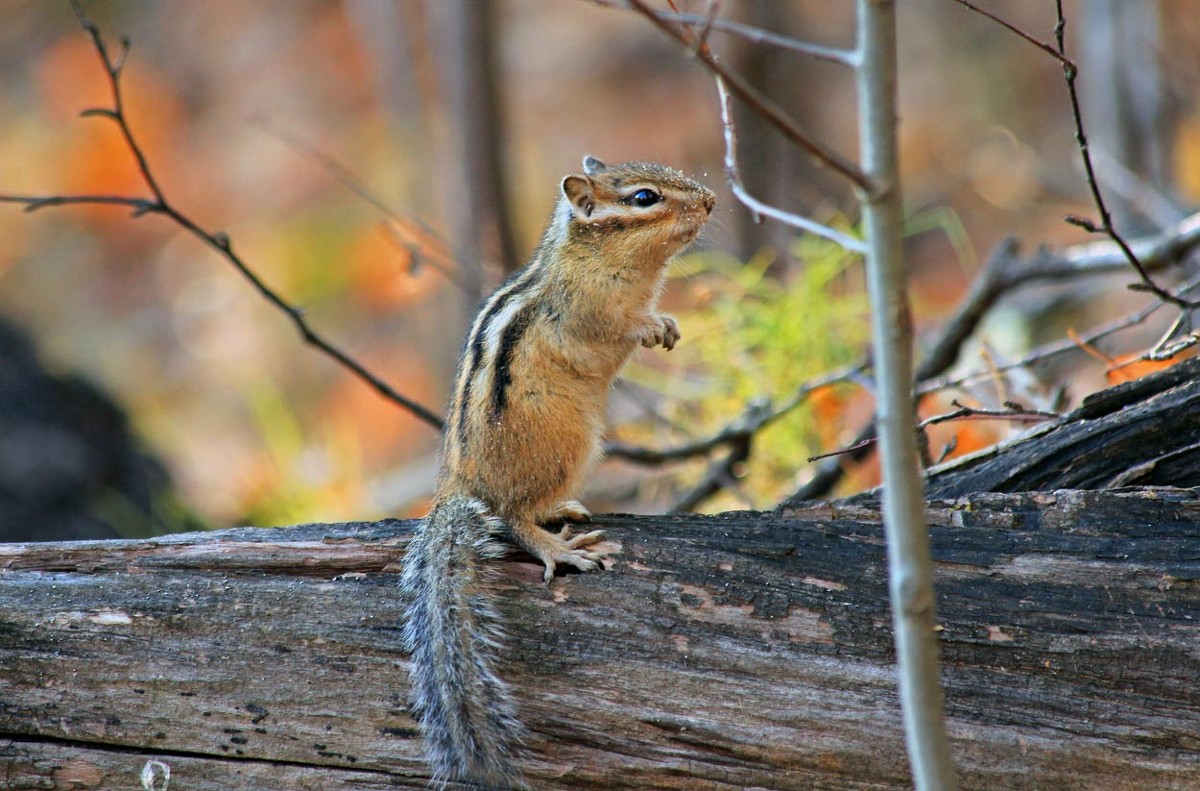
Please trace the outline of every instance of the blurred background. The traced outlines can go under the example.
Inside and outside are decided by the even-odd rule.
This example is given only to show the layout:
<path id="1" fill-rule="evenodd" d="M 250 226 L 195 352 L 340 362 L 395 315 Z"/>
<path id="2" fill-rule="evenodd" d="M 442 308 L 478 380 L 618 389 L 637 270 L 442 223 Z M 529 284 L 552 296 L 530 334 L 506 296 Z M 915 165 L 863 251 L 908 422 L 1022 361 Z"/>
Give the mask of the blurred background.
<path id="1" fill-rule="evenodd" d="M 807 379 L 861 358 L 868 339 L 859 260 L 830 245 L 751 218 L 724 187 L 722 136 L 714 86 L 706 69 L 639 15 L 578 0 L 98 0 L 81 4 L 116 49 L 122 35 L 133 43 L 122 78 L 128 118 L 170 203 L 208 230 L 228 233 L 235 250 L 319 332 L 410 398 L 440 413 L 472 306 L 533 250 L 562 179 L 588 152 L 608 161 L 657 160 L 696 175 L 719 192 L 719 206 L 703 242 L 677 266 L 663 304 L 678 317 L 685 338 L 676 352 L 638 354 L 613 402 L 613 438 L 658 448 L 709 435 L 736 418 L 753 397 L 784 401 Z M 0 204 L 0 537 L 10 540 L 365 519 L 422 514 L 436 474 L 438 434 L 308 346 L 222 257 L 167 220 L 111 207 L 46 208 L 33 213 Z M 902 161 L 917 331 L 927 339 L 954 308 L 991 248 L 1009 235 L 1031 249 L 1090 241 L 1064 214 L 1092 215 L 1059 65 L 1007 31 L 947 0 L 908 0 L 900 4 Z M 1119 227 L 1133 237 L 1167 227 L 1200 203 L 1200 17 L 1192 0 L 1078 0 L 1067 3 L 1069 52 L 1079 61 L 1086 121 Z M 0 194 L 148 194 L 115 124 L 79 112 L 112 104 L 99 58 L 65 1 L 13 0 L 0 5 Z M 871 414 L 870 396 L 847 384 L 823 390 L 760 436 L 740 484 L 703 503 L 703 510 L 772 506 L 813 474 L 807 457 L 848 443 Z M 1022 292 L 1000 305 L 959 362 L 962 370 L 984 367 L 1149 304 L 1120 275 Z M 853 77 L 846 69 L 712 32 L 713 48 L 823 141 L 846 156 L 857 156 Z M 760 198 L 848 230 L 858 221 L 851 189 L 743 112 L 739 118 L 743 179 Z M 655 511 L 670 507 L 706 473 L 704 458 L 653 470 L 611 460 L 596 473 L 587 497 L 594 510 Z M 830 46 L 854 44 L 853 3 L 824 0 L 725 0 L 723 16 Z M 1034 368 L 1009 388 L 1033 405 L 1070 404 L 1112 379 L 1103 360 L 1082 351 Z M 1040 0 L 979 1 L 1043 41 L 1053 38 L 1053 5 Z M 933 439 L 965 454 L 1020 428 L 992 421 L 951 424 Z M 1114 356 L 1142 352 L 1163 328 L 1153 322 L 1090 350 Z M 851 470 L 833 494 L 852 492 L 877 482 L 869 461 Z M 951 393 L 924 400 L 923 413 L 945 412 Z M 1001 397 L 993 387 L 970 395 L 985 407 Z M 704 13 L 708 2 L 679 0 L 679 9 Z"/>

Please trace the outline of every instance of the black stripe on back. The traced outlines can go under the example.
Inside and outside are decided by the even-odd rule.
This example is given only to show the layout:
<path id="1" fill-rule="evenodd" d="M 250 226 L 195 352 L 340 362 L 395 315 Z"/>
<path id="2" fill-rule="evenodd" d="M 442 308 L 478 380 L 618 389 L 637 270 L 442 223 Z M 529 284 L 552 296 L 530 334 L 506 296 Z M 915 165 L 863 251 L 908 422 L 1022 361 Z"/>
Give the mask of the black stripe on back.
<path id="1" fill-rule="evenodd" d="M 538 279 L 536 270 L 532 266 L 513 274 L 508 283 L 502 285 L 485 308 L 474 333 L 468 337 L 462 366 L 467 372 L 462 388 L 462 396 L 454 422 L 454 431 L 460 447 L 464 441 L 466 430 L 466 416 L 469 406 L 474 379 L 482 363 L 484 340 L 491 322 L 512 298 L 528 290 Z"/>
<path id="2" fill-rule="evenodd" d="M 511 319 L 502 334 L 493 367 L 493 375 L 491 395 L 492 418 L 499 418 L 506 405 L 508 389 L 512 381 L 511 366 L 513 354 L 518 344 L 530 325 L 537 309 L 537 305 L 525 305 Z"/>

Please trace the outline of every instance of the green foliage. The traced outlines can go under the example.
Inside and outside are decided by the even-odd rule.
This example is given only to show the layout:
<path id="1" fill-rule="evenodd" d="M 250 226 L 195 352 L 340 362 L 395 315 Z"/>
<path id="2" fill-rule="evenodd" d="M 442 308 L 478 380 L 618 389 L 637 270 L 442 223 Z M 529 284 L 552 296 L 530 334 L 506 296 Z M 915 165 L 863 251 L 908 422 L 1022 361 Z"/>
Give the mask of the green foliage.
<path id="1" fill-rule="evenodd" d="M 362 502 L 362 471 L 357 461 L 360 456 L 359 450 L 350 434 L 335 425 L 322 425 L 313 432 L 267 379 L 248 388 L 244 396 L 265 448 L 265 456 L 255 467 L 257 479 L 247 492 L 247 510 L 242 520 L 245 524 L 268 525 L 284 525 L 331 519 L 349 513 Z"/>
<path id="2" fill-rule="evenodd" d="M 737 417 L 753 399 L 765 398 L 776 404 L 787 401 L 805 381 L 857 359 L 869 340 L 868 304 L 861 282 L 861 259 L 824 240 L 807 236 L 794 242 L 793 253 L 801 263 L 794 271 L 776 274 L 774 257 L 763 253 L 744 263 L 718 252 L 690 256 L 685 263 L 694 269 L 692 288 L 699 295 L 698 306 L 678 316 L 685 339 L 669 358 L 670 370 L 650 373 L 642 362 L 627 370 L 626 377 L 669 395 L 664 406 L 667 423 L 681 429 L 669 440 L 657 426 L 643 425 L 627 428 L 627 435 L 657 446 L 710 435 Z M 840 397 L 814 405 L 811 399 L 758 435 L 742 491 L 755 507 L 769 506 L 791 489 L 806 465 L 806 458 L 824 449 L 832 428 L 828 423 L 831 410 L 840 414 Z M 709 502 L 708 508 L 716 511 L 748 504 L 733 494 Z M 702 466 L 693 464 L 681 469 L 678 484 L 685 488 L 704 472 Z"/>

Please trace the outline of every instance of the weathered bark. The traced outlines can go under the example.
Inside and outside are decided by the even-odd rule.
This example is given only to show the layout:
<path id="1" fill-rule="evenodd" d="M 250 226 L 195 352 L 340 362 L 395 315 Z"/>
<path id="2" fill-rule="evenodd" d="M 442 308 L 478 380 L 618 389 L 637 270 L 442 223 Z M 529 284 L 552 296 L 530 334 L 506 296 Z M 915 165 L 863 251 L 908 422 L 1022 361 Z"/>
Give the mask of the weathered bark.
<path id="1" fill-rule="evenodd" d="M 1200 358 L 1190 359 L 1151 376 L 1106 389 L 1084 399 L 1079 408 L 1057 420 L 1041 426 L 1016 439 L 930 471 L 926 484 L 929 497 L 957 497 L 973 491 L 1008 492 L 1064 489 L 1099 489 L 1130 486 L 1200 487 Z"/>
<path id="2" fill-rule="evenodd" d="M 400 609 L 395 582 L 409 524 L 393 522 L 229 531 L 138 541 L 0 546 L 0 787 L 138 789 L 137 773 L 149 757 L 172 766 L 172 787 L 190 791 L 420 788 L 419 742 L 405 710 L 406 664 L 398 649 Z M 503 562 L 497 583 L 511 634 L 502 673 L 512 682 L 531 733 L 526 766 L 538 789 L 897 789 L 910 787 L 895 687 L 882 532 L 875 509 L 819 506 L 782 515 L 729 514 L 713 517 L 606 517 L 598 521 L 623 545 L 622 562 L 611 572 L 559 578 L 547 590 L 530 562 Z M 1200 789 L 1200 500 L 1194 492 L 1154 491 L 974 496 L 930 509 L 950 734 L 962 787 L 983 789 Z"/>

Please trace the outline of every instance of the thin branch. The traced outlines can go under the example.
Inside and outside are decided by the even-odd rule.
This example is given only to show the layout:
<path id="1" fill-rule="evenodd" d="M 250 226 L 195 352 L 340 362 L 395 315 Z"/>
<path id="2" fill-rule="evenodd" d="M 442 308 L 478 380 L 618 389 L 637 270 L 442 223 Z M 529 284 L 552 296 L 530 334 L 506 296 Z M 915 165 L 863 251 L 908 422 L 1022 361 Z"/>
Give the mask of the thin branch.
<path id="1" fill-rule="evenodd" d="M 818 454 L 808 457 L 807 462 L 812 463 L 821 460 L 851 454 L 867 448 L 873 448 L 879 439 L 873 430 L 871 436 L 860 439 L 848 446 L 836 450 Z"/>
<path id="2" fill-rule="evenodd" d="M 1021 357 L 1008 363 L 977 370 L 952 378 L 931 379 L 919 384 L 918 394 L 922 395 L 948 389 L 964 388 L 977 381 L 1016 369 L 1027 367 L 1066 353 L 1078 352 L 1086 346 L 1143 323 L 1167 303 L 1155 302 L 1141 310 L 1095 327 L 1087 332 L 1042 345 L 1031 350 Z M 1178 296 L 1188 294 L 1200 287 L 1200 274 L 1176 289 Z"/>
<path id="3" fill-rule="evenodd" d="M 315 332 L 306 321 L 301 310 L 291 305 L 265 283 L 233 249 L 229 237 L 223 232 L 209 232 L 171 205 L 154 175 L 143 149 L 136 139 L 126 117 L 120 78 L 130 46 L 127 39 L 123 39 L 120 56 L 113 58 L 98 28 L 84 13 L 77 0 L 69 1 L 80 24 L 90 37 L 106 72 L 113 103 L 112 108 L 95 108 L 83 111 L 84 117 L 99 116 L 114 122 L 136 162 L 139 172 L 154 199 L 106 195 L 31 196 L 0 195 L 0 202 L 23 204 L 28 212 L 48 207 L 88 204 L 126 206 L 132 209 L 135 217 L 152 214 L 165 216 L 223 256 L 252 286 L 264 299 L 288 316 L 306 343 L 315 347 L 372 387 L 384 397 L 403 407 L 430 426 L 440 430 L 443 422 L 434 412 L 397 392 L 350 356 Z"/>
<path id="4" fill-rule="evenodd" d="M 1023 423 L 1036 423 L 1062 417 L 1056 412 L 1029 409 L 1015 402 L 1010 401 L 1003 404 L 1006 408 L 1002 410 L 993 410 L 966 406 L 957 400 L 952 400 L 951 404 L 957 408 L 952 411 L 926 418 L 917 423 L 917 429 L 922 431 L 930 426 L 950 422 L 969 420 L 1000 420 Z M 821 459 L 845 455 L 877 443 L 877 437 L 871 437 L 844 448 L 816 455 L 808 458 L 810 463 Z"/>
<path id="5" fill-rule="evenodd" d="M 1199 302 L 1191 302 L 1175 296 L 1154 281 L 1126 241 L 1116 230 L 1097 180 L 1084 125 L 1076 84 L 1078 69 L 1072 64 L 1064 63 L 1063 68 L 1074 121 L 1077 141 L 1086 176 L 1086 180 L 1102 223 L 1098 228 L 1094 223 L 1084 218 L 1068 216 L 1067 221 L 1093 233 L 1102 233 L 1108 236 L 1120 249 L 1141 280 L 1141 289 L 1152 292 L 1161 300 L 1185 309 L 1200 306 Z M 1063 12 L 1062 0 L 1056 0 L 1057 22 L 1055 32 L 1058 52 L 1065 58 L 1065 18 Z"/>
<path id="6" fill-rule="evenodd" d="M 423 261 L 462 291 L 467 288 L 455 270 L 455 262 L 448 243 L 431 227 L 419 218 L 402 216 L 366 187 L 362 180 L 334 157 L 308 140 L 276 126 L 264 118 L 256 117 L 253 121 L 264 131 L 322 168 L 342 186 L 377 210 L 388 222 L 388 234 L 397 244 L 411 254 L 419 252 L 397 229 L 415 224 L 420 233 L 437 244 L 441 249 L 436 251 L 437 256 L 443 258 L 447 263 L 425 256 Z"/>
<path id="7" fill-rule="evenodd" d="M 1104 234 L 1118 247 L 1125 260 L 1137 273 L 1141 283 L 1130 285 L 1132 289 L 1151 292 L 1161 300 L 1185 310 L 1200 306 L 1200 302 L 1182 299 L 1156 283 L 1132 248 L 1115 228 L 1097 179 L 1084 124 L 1076 84 L 1079 68 L 1065 53 L 1065 21 L 1062 0 L 1056 0 L 1055 46 L 1041 42 L 1010 23 L 966 0 L 953 0 L 961 5 L 1001 25 L 1059 62 L 1063 69 L 1075 130 L 1075 135 L 1085 173 L 1086 182 L 1101 220 L 1099 225 L 1090 219 L 1068 214 L 1066 221 L 1091 233 Z"/>
<path id="8" fill-rule="evenodd" d="M 741 180 L 736 158 L 737 140 L 731 105 L 731 99 L 723 78 L 718 75 L 716 79 L 725 143 L 725 167 L 727 180 L 735 196 L 756 215 L 764 215 L 798 229 L 830 240 L 855 253 L 862 254 L 866 252 L 866 246 L 864 242 L 802 216 L 785 211 L 761 201 L 750 194 Z"/>
<path id="9" fill-rule="evenodd" d="M 951 403 L 955 410 L 923 419 L 918 427 L 924 429 L 932 425 L 965 420 L 1001 420 L 1009 422 L 1030 423 L 1037 423 L 1062 417 L 1058 412 L 1030 409 L 1015 401 L 1006 401 L 1003 405 L 1005 409 L 1000 410 L 970 407 L 955 399 Z"/>
<path id="10" fill-rule="evenodd" d="M 708 15 L 671 11 L 650 10 L 661 20 L 692 27 L 706 27 L 741 38 L 755 44 L 763 44 L 780 48 L 818 59 L 851 67 L 857 67 L 858 59 L 854 51 L 810 43 L 717 16 L 709 19 Z M 593 4 L 610 8 L 629 8 L 628 3 L 623 0 L 590 0 Z"/>
<path id="11" fill-rule="evenodd" d="M 151 172 L 143 151 L 135 139 L 131 129 L 126 121 L 124 103 L 120 82 L 120 76 L 131 47 L 129 39 L 123 37 L 121 54 L 115 60 L 111 57 L 98 27 L 86 16 L 77 0 L 70 0 L 71 7 L 79 23 L 88 34 L 104 66 L 113 100 L 113 108 L 86 110 L 81 114 L 85 117 L 92 115 L 104 115 L 117 123 L 120 132 L 136 161 L 140 174 L 157 201 L 165 207 L 167 205 L 156 179 Z"/>
<path id="12" fill-rule="evenodd" d="M 1178 262 L 1185 256 L 1200 247 L 1200 211 L 1179 221 L 1172 227 L 1160 233 L 1135 240 L 1129 245 L 1147 270 L 1154 270 Z M 1067 248 L 1061 255 L 1058 266 L 1083 271 L 1117 271 L 1127 265 L 1125 255 L 1121 248 L 1112 242 L 1096 242 Z"/>
<path id="13" fill-rule="evenodd" d="M 786 113 L 736 73 L 726 69 L 708 47 L 702 47 L 697 54 L 697 59 L 718 76 L 723 78 L 731 93 L 769 121 L 788 139 L 815 159 L 849 180 L 865 193 L 874 193 L 875 187 L 859 167 L 846 158 L 831 150 L 798 127 Z M 642 0 L 626 0 L 628 6 L 640 13 L 666 34 L 688 49 L 693 43 L 693 39 L 687 27 L 674 25 L 663 19 Z"/>
<path id="14" fill-rule="evenodd" d="M 26 212 L 33 212 L 45 208 L 75 205 L 103 205 L 124 206 L 132 209 L 131 216 L 136 217 L 160 211 L 160 204 L 156 201 L 140 198 L 110 195 L 74 195 L 64 196 L 56 195 L 50 196 L 8 195 L 0 195 L 0 203 L 9 203 L 23 205 Z"/>
<path id="15" fill-rule="evenodd" d="M 694 50 L 695 54 L 699 56 L 701 49 L 707 49 L 707 43 L 715 21 L 718 17 L 720 13 L 722 0 L 708 0 L 708 7 L 704 17 L 703 25 L 700 30 L 695 36 L 696 40 Z M 668 0 L 673 10 L 676 14 L 680 13 L 674 3 L 674 0 Z"/>
<path id="16" fill-rule="evenodd" d="M 1074 62 L 1069 59 L 1061 49 L 1056 50 L 1052 45 L 1041 41 L 993 13 L 979 7 L 969 0 L 953 0 L 956 2 L 974 12 L 1000 25 L 1039 49 L 1056 60 L 1065 68 L 1076 70 Z"/>

